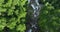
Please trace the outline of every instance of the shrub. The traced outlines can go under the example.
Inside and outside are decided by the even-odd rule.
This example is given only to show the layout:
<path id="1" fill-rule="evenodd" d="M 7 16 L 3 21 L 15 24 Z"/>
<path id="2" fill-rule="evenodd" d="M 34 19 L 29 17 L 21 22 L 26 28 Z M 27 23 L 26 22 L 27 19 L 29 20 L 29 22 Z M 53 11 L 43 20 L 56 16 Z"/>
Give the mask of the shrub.
<path id="1" fill-rule="evenodd" d="M 17 31 L 18 32 L 18 31 L 23 32 L 26 30 L 25 22 L 26 12 L 26 8 L 24 6 L 27 0 L 0 0 L 0 31 L 1 31 L 5 28 L 3 27 L 8 27 L 11 31 L 9 32 L 13 32 Z"/>
<path id="2" fill-rule="evenodd" d="M 43 2 L 44 8 L 43 6 L 41 12 L 40 10 L 39 22 L 38 21 L 39 25 L 39 26 L 41 30 L 41 32 L 59 32 L 60 30 L 60 14 L 59 16 L 60 12 L 60 1 L 59 3 L 60 0 L 41 0 L 42 4 Z"/>

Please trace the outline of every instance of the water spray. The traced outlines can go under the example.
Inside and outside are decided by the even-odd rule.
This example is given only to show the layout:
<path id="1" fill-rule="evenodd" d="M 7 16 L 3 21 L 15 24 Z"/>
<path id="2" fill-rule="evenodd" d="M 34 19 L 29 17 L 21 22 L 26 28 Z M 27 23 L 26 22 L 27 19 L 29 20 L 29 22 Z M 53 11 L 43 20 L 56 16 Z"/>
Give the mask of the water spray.
<path id="1" fill-rule="evenodd" d="M 28 28 L 26 32 L 39 32 L 37 31 L 38 29 L 38 24 L 37 26 L 38 17 L 42 6 L 43 5 L 39 4 L 38 0 L 28 0 L 28 9 L 27 14 L 29 17 L 28 16 L 29 21 L 27 22 L 29 22 L 27 26 L 27 28 Z M 29 20 L 29 18 L 30 18 L 30 19 Z"/>

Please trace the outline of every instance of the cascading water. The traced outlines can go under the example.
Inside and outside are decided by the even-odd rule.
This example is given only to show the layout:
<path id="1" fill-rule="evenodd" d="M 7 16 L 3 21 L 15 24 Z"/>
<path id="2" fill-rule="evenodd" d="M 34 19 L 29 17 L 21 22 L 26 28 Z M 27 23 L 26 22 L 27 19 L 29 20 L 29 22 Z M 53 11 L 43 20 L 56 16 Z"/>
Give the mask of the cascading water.
<path id="1" fill-rule="evenodd" d="M 25 32 L 38 32 L 37 29 L 38 31 L 38 27 L 37 23 L 40 10 L 42 6 L 42 5 L 39 4 L 38 0 L 28 0 L 28 8 L 27 15 L 28 19 L 27 17 L 28 22 L 26 23 L 28 23 L 27 26 L 27 31 Z"/>

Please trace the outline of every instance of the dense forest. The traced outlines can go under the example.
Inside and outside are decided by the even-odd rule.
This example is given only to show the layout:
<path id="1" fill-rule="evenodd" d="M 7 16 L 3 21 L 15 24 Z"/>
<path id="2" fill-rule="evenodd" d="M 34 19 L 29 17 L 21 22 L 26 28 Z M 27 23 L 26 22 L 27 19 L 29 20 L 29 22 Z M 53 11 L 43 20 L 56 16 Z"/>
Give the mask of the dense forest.
<path id="1" fill-rule="evenodd" d="M 27 0 L 0 0 L 0 32 L 25 32 L 26 28 L 27 28 L 26 25 L 27 19 L 26 21 L 27 16 L 26 18 L 27 15 L 27 11 L 26 13 L 27 9 L 28 4 L 27 6 L 28 2 Z M 39 32 L 60 32 L 60 0 L 39 0 L 39 3 L 43 5 L 42 10 L 41 8 L 40 13 L 38 19 Z M 29 19 L 29 18 L 28 17 L 28 19 Z"/>

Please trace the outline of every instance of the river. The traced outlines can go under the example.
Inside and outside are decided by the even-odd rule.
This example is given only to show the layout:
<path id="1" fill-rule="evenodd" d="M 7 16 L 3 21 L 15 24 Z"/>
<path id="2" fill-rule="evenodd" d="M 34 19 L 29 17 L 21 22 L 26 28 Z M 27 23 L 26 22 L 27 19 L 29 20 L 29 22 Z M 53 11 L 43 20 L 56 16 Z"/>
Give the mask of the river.
<path id="1" fill-rule="evenodd" d="M 38 17 L 42 6 L 43 5 L 39 4 L 38 0 L 28 0 L 27 11 L 27 25 L 26 23 L 27 27 L 25 28 L 27 28 L 26 32 L 38 32 L 39 28 L 38 27 L 37 21 L 38 23 Z"/>

